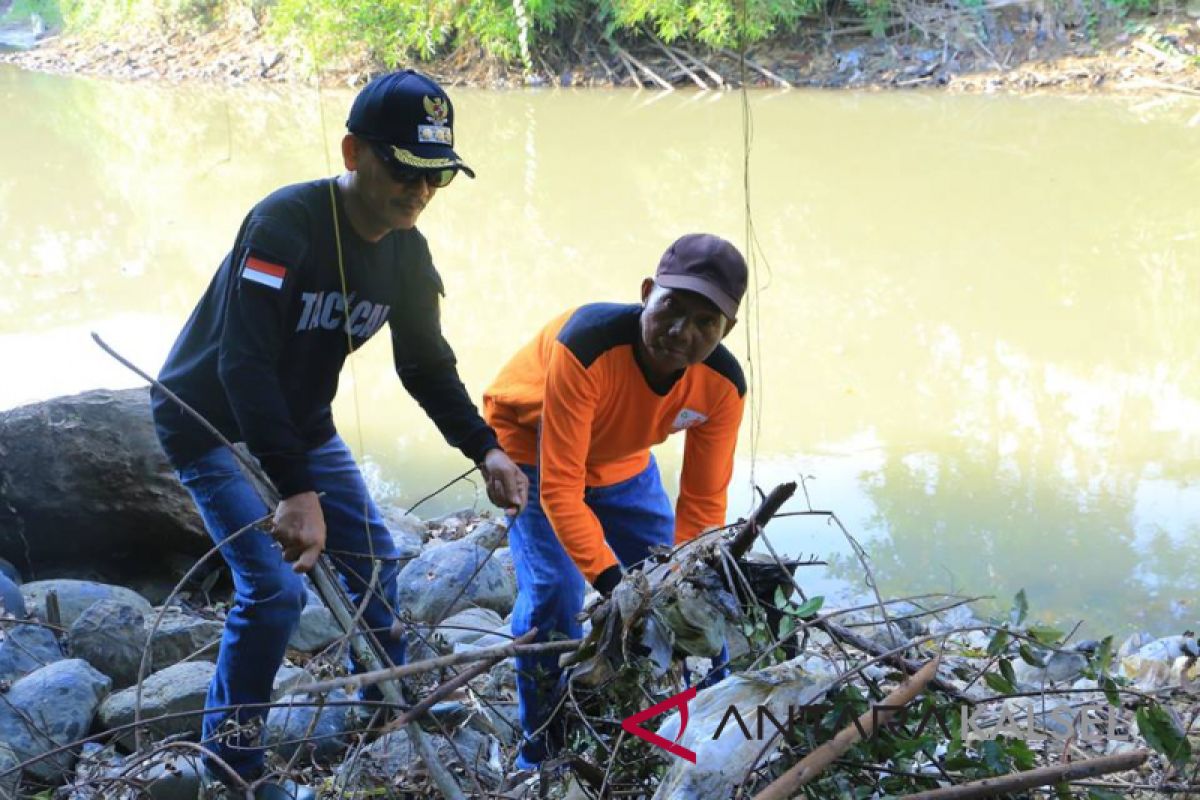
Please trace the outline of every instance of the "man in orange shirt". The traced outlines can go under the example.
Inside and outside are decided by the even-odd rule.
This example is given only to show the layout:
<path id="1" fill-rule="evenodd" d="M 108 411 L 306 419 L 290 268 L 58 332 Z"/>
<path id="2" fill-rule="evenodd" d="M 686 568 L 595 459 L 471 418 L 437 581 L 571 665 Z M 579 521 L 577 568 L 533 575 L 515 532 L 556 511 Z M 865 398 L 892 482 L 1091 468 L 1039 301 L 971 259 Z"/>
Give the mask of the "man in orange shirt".
<path id="1" fill-rule="evenodd" d="M 508 530 L 519 586 L 512 631 L 517 636 L 536 626 L 540 640 L 581 635 L 578 620 L 588 582 L 605 596 L 620 582 L 623 571 L 643 561 L 655 546 L 669 546 L 693 539 L 706 528 L 725 524 L 726 498 L 746 388 L 742 370 L 733 355 L 719 343 L 732 330 L 747 283 L 746 261 L 732 244 L 711 234 L 689 234 L 674 242 L 662 256 L 654 278 L 642 281 L 642 304 L 588 304 L 557 317 L 510 360 L 484 395 L 484 413 L 504 449 L 529 477 L 528 504 Z M 557 656 L 516 658 L 521 723 L 526 737 L 517 760 L 519 768 L 534 768 L 548 755 L 544 735 L 546 689 L 558 677 Z M 687 433 L 679 496 L 673 513 L 650 449 L 681 429 Z"/>

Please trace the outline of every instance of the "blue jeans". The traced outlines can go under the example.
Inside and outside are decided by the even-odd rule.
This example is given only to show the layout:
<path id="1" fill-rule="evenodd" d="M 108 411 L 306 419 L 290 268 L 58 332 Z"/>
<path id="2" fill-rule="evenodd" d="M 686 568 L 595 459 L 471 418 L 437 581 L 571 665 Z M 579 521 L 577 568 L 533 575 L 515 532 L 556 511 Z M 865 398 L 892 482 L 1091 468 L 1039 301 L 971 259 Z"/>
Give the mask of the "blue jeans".
<path id="1" fill-rule="evenodd" d="M 575 618 L 581 610 L 587 586 L 580 571 L 563 548 L 541 506 L 539 478 L 536 468 L 520 465 L 530 480 L 528 504 L 509 527 L 509 542 L 517 575 L 518 593 L 512 619 L 513 635 L 521 636 L 533 627 L 538 627 L 537 641 L 581 636 L 581 625 Z M 584 501 L 601 522 L 607 542 L 626 569 L 646 559 L 654 545 L 672 546 L 674 539 L 674 515 L 653 456 L 645 470 L 625 481 L 608 486 L 585 488 Z M 549 698 L 560 674 L 557 653 L 537 656 L 525 655 L 515 657 L 520 721 L 526 738 L 516 761 L 521 768 L 532 768 L 547 756 L 544 736 L 536 735 L 550 709 L 543 708 L 541 701 Z"/>
<path id="2" fill-rule="evenodd" d="M 226 617 L 215 674 L 206 698 L 206 708 L 270 703 L 273 681 L 306 600 L 305 582 L 282 557 L 282 553 L 266 530 L 252 529 L 218 550 L 232 570 L 236 598 Z M 318 493 L 327 529 L 327 548 L 368 554 L 383 560 L 363 616 L 364 622 L 376 631 L 394 663 L 402 663 L 404 646 L 387 635 L 394 617 L 395 580 L 399 567 L 395 545 L 344 441 L 337 435 L 307 454 L 309 472 Z M 179 477 L 192 496 L 209 533 L 217 545 L 269 512 L 227 448 L 218 447 L 178 471 Z M 263 769 L 264 753 L 259 742 L 265 708 L 257 707 L 204 714 L 202 743 L 244 777 L 254 779 Z M 367 593 L 373 566 L 371 557 L 334 556 L 344 587 L 357 606 Z"/>

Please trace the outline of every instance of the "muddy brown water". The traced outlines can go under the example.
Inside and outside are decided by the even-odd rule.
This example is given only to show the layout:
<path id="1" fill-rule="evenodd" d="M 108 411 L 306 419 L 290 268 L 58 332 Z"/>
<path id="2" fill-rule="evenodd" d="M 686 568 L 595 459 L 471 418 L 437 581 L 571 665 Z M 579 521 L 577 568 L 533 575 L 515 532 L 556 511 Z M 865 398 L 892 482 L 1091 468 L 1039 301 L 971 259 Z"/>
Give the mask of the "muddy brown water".
<path id="1" fill-rule="evenodd" d="M 754 504 L 751 488 L 805 476 L 813 508 L 833 510 L 865 547 L 885 594 L 946 590 L 997 595 L 1001 608 L 1023 587 L 1037 616 L 1120 633 L 1143 627 L 1164 634 L 1195 626 L 1200 573 L 1200 210 L 1200 103 L 1194 99 L 753 92 L 749 178 L 758 288 L 755 307 L 727 342 L 752 369 L 754 418 L 743 427 L 730 514 L 744 513 Z M 155 370 L 252 203 L 280 184 L 332 173 L 349 91 L 180 88 L 53 77 L 0 66 L 0 279 L 0 408 L 99 386 L 129 386 L 138 382 L 89 342 L 93 330 L 143 366 Z M 421 222 L 448 288 L 443 317 L 467 384 L 477 397 L 503 360 L 558 310 L 592 300 L 632 300 L 665 244 L 687 230 L 710 230 L 746 243 L 741 96 L 594 90 L 492 93 L 456 91 L 460 150 L 480 175 L 441 191 Z M 334 413 L 382 499 L 408 505 L 468 466 L 440 438 L 393 377 L 386 337 L 378 337 L 348 367 Z M 768 528 L 779 550 L 830 560 L 799 575 L 812 593 L 862 592 L 860 569 L 838 528 L 818 518 L 782 518 Z M 470 484 L 458 486 L 425 507 L 430 514 L 477 502 Z M 682 452 L 682 438 L 658 449 L 672 490 Z"/>

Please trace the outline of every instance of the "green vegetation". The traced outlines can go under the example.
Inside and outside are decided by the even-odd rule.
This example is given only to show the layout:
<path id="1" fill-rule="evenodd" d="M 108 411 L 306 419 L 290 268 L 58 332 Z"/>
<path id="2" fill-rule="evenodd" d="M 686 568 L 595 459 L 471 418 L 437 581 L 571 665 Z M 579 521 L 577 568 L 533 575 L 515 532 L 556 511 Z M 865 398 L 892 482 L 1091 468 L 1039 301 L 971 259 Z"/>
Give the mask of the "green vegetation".
<path id="1" fill-rule="evenodd" d="M 280 39 L 295 38 L 323 62 L 349 55 L 366 55 L 389 68 L 417 58 L 430 59 L 463 46 L 477 46 L 489 55 L 511 63 L 522 59 L 521 32 L 525 29 L 527 49 L 536 52 L 561 40 L 565 45 L 583 25 L 607 36 L 650 30 L 665 40 L 695 40 L 714 47 L 736 47 L 741 27 L 750 43 L 793 28 L 804 14 L 816 14 L 825 0 L 504 0 L 378 0 L 369 4 L 356 0 L 16 0 L 12 12 L 36 10 L 50 26 L 63 25 L 71 33 L 105 33 L 124 26 L 152 24 L 164 28 L 201 29 L 247 10 L 266 25 L 270 34 Z"/>
<path id="2" fill-rule="evenodd" d="M 15 0 L 7 10 L 0 14 L 0 23 L 23 23 L 29 20 L 36 14 L 48 28 L 58 28 L 62 26 L 63 21 L 57 0 Z M 0 9 L 4 4 L 0 2 Z"/>
<path id="3" fill-rule="evenodd" d="M 506 62 L 531 64 L 533 55 L 577 55 L 582 41 L 603 42 L 605 38 L 632 38 L 651 33 L 666 41 L 694 42 L 713 48 L 737 48 L 742 41 L 749 45 L 792 31 L 805 19 L 854 16 L 862 19 L 869 30 L 880 36 L 902 16 L 903 6 L 917 6 L 924 0 L 376 0 L 367 3 L 360 0 L 13 0 L 4 21 L 24 20 L 36 12 L 50 28 L 64 27 L 70 33 L 105 35 L 120 27 L 153 26 L 166 30 L 202 31 L 225 20 L 254 18 L 273 38 L 298 44 L 323 65 L 343 59 L 366 60 L 391 68 L 415 60 L 430 60 L 466 47 Z M 1082 0 L 1050 0 L 1048 7 L 1076 17 L 1082 7 L 1092 23 L 1107 11 L 1118 17 L 1148 9 L 1155 0 Z M 967 15 L 981 13 L 982 0 L 952 0 L 951 4 Z"/>

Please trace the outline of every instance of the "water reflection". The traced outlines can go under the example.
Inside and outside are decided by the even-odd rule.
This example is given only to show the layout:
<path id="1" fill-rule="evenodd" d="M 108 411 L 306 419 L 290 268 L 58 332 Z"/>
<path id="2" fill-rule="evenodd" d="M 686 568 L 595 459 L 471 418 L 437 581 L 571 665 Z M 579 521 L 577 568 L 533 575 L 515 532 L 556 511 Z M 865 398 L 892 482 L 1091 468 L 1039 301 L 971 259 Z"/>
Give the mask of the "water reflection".
<path id="1" fill-rule="evenodd" d="M 755 479 L 762 486 L 808 474 L 814 506 L 833 509 L 865 542 L 887 591 L 902 593 L 950 587 L 1007 597 L 1024 586 L 1036 611 L 1118 631 L 1139 624 L 1166 634 L 1189 623 L 1200 500 L 1200 394 L 1193 352 L 1200 330 L 1200 215 L 1191 190 L 1200 176 L 1196 101 L 1186 98 L 1151 105 L 1111 98 L 773 93 L 752 96 L 751 201 L 759 243 L 757 325 L 741 325 L 728 343 L 744 360 L 749 353 L 762 390 Z M 0 408 L 92 386 L 136 384 L 86 339 L 93 329 L 144 365 L 157 365 L 254 201 L 278 186 L 335 171 L 348 91 L 174 88 L 61 79 L 0 68 L 6 124 L 0 139 L 0 339 Z M 441 191 L 422 223 L 448 288 L 444 321 L 468 385 L 478 394 L 517 345 L 562 308 L 593 300 L 632 300 L 667 242 L 685 231 L 707 229 L 741 242 L 744 230 L 741 109 L 737 94 L 607 92 L 457 92 L 460 150 L 481 176 Z M 381 495 L 407 505 L 466 467 L 399 388 L 382 339 L 355 356 L 335 408 L 344 436 L 365 459 Z M 838 531 L 814 522 L 783 518 L 771 528 L 783 549 L 834 558 L 832 570 L 802 576 L 820 592 L 859 576 Z M 730 507 L 741 514 L 754 505 L 746 428 Z M 443 511 L 476 500 L 466 485 L 432 502 Z M 659 454 L 668 472 L 678 468 L 682 442 L 671 442 Z"/>

